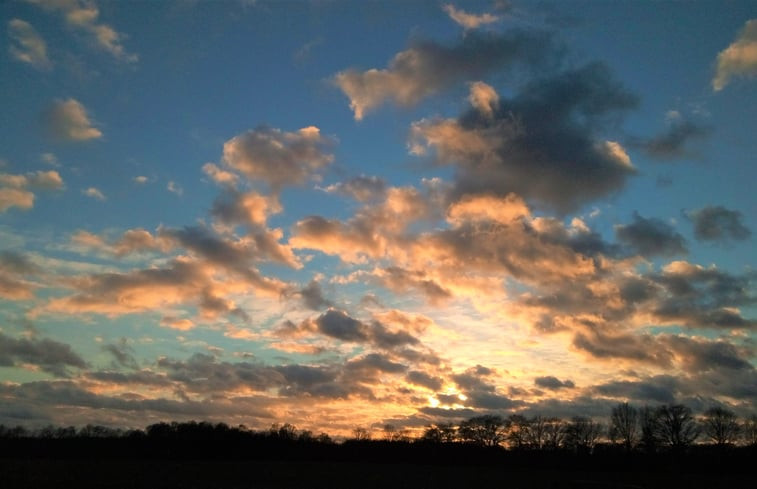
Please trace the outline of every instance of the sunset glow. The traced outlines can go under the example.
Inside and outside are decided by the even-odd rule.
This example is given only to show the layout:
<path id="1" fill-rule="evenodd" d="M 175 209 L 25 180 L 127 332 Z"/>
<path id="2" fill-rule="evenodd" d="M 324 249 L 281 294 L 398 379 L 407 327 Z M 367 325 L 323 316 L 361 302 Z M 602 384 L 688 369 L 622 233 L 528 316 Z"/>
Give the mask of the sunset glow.
<path id="1" fill-rule="evenodd" d="M 141 427 L 163 420 L 204 420 L 260 428 L 279 423 L 346 436 L 359 426 L 378 433 L 386 424 L 412 433 L 433 423 L 454 422 L 480 414 L 606 417 L 615 404 L 685 403 L 697 413 L 722 405 L 743 416 L 757 409 L 757 256 L 755 252 L 757 156 L 757 4 L 753 2 L 602 2 L 268 1 L 128 2 L 93 0 L 20 0 L 0 3 L 4 31 L 0 67 L 0 424 Z"/>

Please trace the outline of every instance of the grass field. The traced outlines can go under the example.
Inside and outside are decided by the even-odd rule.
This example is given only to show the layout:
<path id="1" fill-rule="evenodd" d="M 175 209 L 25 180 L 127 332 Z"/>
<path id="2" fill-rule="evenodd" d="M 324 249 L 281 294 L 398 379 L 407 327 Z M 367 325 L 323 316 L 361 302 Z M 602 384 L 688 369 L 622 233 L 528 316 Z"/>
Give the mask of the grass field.
<path id="1" fill-rule="evenodd" d="M 225 489 L 310 488 L 321 489 L 426 488 L 589 489 L 683 488 L 692 489 L 754 489 L 757 485 L 755 477 L 747 474 L 725 475 L 719 474 L 651 473 L 597 472 L 504 469 L 493 466 L 441 466 L 402 464 L 311 462 L 146 460 L 72 460 L 15 458 L 0 460 L 0 486 L 6 489 L 25 488 L 119 489 L 123 488 L 178 489 L 212 488 Z"/>

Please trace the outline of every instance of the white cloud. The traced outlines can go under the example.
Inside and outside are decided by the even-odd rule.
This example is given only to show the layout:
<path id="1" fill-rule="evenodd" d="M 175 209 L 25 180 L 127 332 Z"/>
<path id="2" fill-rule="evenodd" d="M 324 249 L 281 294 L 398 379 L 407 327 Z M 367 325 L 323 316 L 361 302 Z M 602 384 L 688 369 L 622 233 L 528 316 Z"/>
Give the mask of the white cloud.
<path id="1" fill-rule="evenodd" d="M 733 77 L 740 76 L 752 78 L 757 76 L 757 19 L 752 19 L 747 22 L 741 32 L 738 39 L 717 55 L 717 62 L 716 73 L 712 81 L 712 86 L 715 91 L 720 91 L 728 84 Z"/>
<path id="2" fill-rule="evenodd" d="M 98 189 L 94 187 L 90 187 L 82 191 L 83 196 L 84 195 L 101 201 L 105 201 L 106 199 L 105 195 Z"/>
<path id="3" fill-rule="evenodd" d="M 148 177 L 140 175 L 133 178 L 133 181 L 139 184 L 146 184 L 148 181 Z"/>
<path id="4" fill-rule="evenodd" d="M 39 70 L 51 70 L 52 64 L 47 55 L 47 46 L 44 40 L 38 33 L 31 24 L 20 19 L 12 19 L 8 24 L 8 34 L 11 39 L 11 44 L 9 48 L 10 54 L 16 59 L 22 62 L 27 63 Z"/>
<path id="5" fill-rule="evenodd" d="M 463 27 L 467 30 L 471 29 L 475 29 L 483 25 L 494 23 L 500 20 L 500 17 L 489 13 L 477 14 L 472 14 L 456 8 L 451 4 L 447 4 L 442 7 L 452 20 Z"/>
<path id="6" fill-rule="evenodd" d="M 56 100 L 48 110 L 45 115 L 48 126 L 53 135 L 63 140 L 72 141 L 85 141 L 102 137 L 102 132 L 94 126 L 90 119 L 84 106 L 78 101 L 72 98 L 65 100 Z"/>
<path id="7" fill-rule="evenodd" d="M 175 182 L 173 181 L 169 181 L 166 187 L 168 191 L 173 193 L 179 196 L 183 195 L 183 187 Z"/>

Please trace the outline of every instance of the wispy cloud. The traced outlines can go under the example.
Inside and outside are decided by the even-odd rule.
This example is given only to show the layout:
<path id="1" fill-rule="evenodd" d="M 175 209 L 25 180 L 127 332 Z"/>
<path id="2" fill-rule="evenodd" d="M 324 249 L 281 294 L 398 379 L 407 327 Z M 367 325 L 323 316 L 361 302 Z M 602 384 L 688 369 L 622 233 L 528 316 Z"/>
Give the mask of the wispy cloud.
<path id="1" fill-rule="evenodd" d="M 104 201 L 106 200 L 106 196 L 100 190 L 95 187 L 89 187 L 82 190 L 82 194 L 88 197 L 93 198 L 97 200 Z"/>
<path id="2" fill-rule="evenodd" d="M 467 30 L 471 29 L 475 29 L 488 24 L 494 23 L 499 21 L 500 17 L 491 13 L 473 14 L 457 8 L 451 4 L 447 4 L 442 7 L 452 20 Z"/>
<path id="3" fill-rule="evenodd" d="M 52 63 L 48 57 L 47 52 L 47 46 L 44 40 L 30 23 L 20 19 L 13 19 L 8 22 L 8 34 L 12 41 L 9 47 L 9 52 L 15 59 L 28 64 L 39 70 L 46 71 L 52 69 Z"/>
<path id="4" fill-rule="evenodd" d="M 86 35 L 92 46 L 109 54 L 117 60 L 129 63 L 136 63 L 140 57 L 136 54 L 129 53 L 122 44 L 124 36 L 109 25 L 104 23 L 99 20 L 100 11 L 94 1 L 80 0 L 57 0 L 53 1 L 41 0 L 25 0 L 31 3 L 38 5 L 45 10 L 62 13 L 67 26 Z"/>

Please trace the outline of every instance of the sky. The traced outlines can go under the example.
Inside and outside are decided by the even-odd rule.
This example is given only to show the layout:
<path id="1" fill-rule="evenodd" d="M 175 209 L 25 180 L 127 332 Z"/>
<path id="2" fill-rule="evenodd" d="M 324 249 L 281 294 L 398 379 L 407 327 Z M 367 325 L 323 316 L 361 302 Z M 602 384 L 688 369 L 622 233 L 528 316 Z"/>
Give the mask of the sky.
<path id="1" fill-rule="evenodd" d="M 139 428 L 158 421 L 204 420 L 260 428 L 287 421 L 303 429 L 348 435 L 358 425 L 375 431 L 387 424 L 410 429 L 484 414 L 605 417 L 618 402 L 646 405 L 684 403 L 697 412 L 720 405 L 746 416 L 757 409 L 757 200 L 753 194 L 757 175 L 757 3 L 750 1 L 648 2 L 241 1 L 132 1 L 29 0 L 0 2 L 0 424 L 29 426 L 94 424 Z"/>

